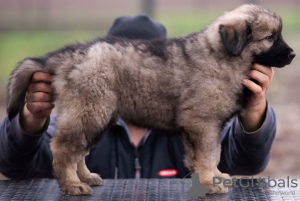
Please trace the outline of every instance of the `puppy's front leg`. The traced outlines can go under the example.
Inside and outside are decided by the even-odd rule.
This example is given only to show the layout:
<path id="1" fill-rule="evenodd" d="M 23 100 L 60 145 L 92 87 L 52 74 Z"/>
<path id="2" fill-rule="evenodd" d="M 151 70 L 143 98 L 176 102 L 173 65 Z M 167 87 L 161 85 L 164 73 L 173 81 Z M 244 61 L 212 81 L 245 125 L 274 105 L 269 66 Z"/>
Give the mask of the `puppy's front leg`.
<path id="1" fill-rule="evenodd" d="M 224 193 L 228 192 L 228 188 L 222 184 L 218 184 L 213 187 L 213 177 L 221 177 L 226 179 L 230 178 L 227 174 L 223 174 L 218 170 L 217 166 L 219 162 L 220 158 L 221 145 L 220 138 L 220 130 L 218 126 L 213 122 L 209 122 L 206 120 L 201 121 L 189 121 L 190 125 L 184 127 L 185 132 L 183 135 L 183 141 L 186 152 L 185 161 L 186 166 L 193 172 L 198 173 L 201 184 L 205 187 L 209 188 L 209 194 L 218 193 Z"/>

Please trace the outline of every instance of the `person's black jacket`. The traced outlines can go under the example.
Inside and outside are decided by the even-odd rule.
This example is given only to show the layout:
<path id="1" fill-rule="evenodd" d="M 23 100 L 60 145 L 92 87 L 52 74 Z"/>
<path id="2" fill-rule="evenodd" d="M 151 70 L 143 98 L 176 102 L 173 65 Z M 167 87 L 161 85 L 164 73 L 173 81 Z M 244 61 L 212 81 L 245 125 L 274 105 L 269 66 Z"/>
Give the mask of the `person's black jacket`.
<path id="1" fill-rule="evenodd" d="M 86 158 L 87 165 L 91 172 L 99 173 L 102 178 L 134 178 L 139 165 L 141 166 L 140 173 L 140 178 L 163 178 L 161 171 L 177 173 L 171 177 L 184 178 L 190 171 L 183 165 L 184 149 L 180 134 L 176 133 L 168 133 L 163 131 L 153 130 L 141 142 L 137 149 L 131 143 L 125 128 L 121 125 L 114 125 Z M 49 145 L 51 139 L 55 132 L 55 127 L 56 117 L 51 117 L 50 121 L 44 132 L 38 135 L 34 135 L 26 134 L 22 129 L 19 123 L 19 114 L 11 119 L 7 116 L 0 122 L 0 172 L 6 176 L 13 179 L 22 179 L 48 177 L 53 178 L 52 157 Z M 221 160 L 219 164 L 219 169 L 223 172 L 231 174 L 246 175 L 251 175 L 256 174 L 264 170 L 268 163 L 273 142 L 276 130 L 276 122 L 275 113 L 269 104 L 266 116 L 263 126 L 257 131 L 252 133 L 246 133 L 243 129 L 237 116 L 230 120 L 225 126 L 222 132 L 222 147 Z"/>

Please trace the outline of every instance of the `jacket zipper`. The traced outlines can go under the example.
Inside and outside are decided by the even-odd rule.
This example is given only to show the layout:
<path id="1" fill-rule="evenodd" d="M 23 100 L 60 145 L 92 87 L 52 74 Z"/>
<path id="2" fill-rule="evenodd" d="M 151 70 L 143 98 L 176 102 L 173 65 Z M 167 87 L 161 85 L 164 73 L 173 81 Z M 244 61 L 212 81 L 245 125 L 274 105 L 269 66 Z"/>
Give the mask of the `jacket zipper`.
<path id="1" fill-rule="evenodd" d="M 139 160 L 139 159 L 137 156 L 135 159 L 135 177 L 136 179 L 140 179 L 141 175 L 141 166 Z"/>

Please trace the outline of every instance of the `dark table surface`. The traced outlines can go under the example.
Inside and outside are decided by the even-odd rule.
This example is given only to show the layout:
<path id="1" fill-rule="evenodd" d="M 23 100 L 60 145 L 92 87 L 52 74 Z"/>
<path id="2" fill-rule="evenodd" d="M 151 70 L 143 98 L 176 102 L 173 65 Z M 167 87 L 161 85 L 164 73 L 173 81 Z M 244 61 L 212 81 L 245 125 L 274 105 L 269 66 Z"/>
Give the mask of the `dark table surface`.
<path id="1" fill-rule="evenodd" d="M 191 179 L 141 179 L 137 180 L 133 179 L 119 179 L 115 180 L 111 179 L 104 179 L 103 185 L 95 187 L 93 187 L 93 194 L 86 196 L 65 196 L 60 190 L 56 180 L 50 179 L 38 179 L 36 180 L 24 180 L 16 181 L 14 180 L 0 181 L 0 200 L 48 200 L 46 201 L 55 200 L 109 200 L 114 201 L 125 200 L 135 200 L 139 201 L 146 200 L 152 201 L 157 200 L 167 201 L 168 200 L 231 200 L 300 200 L 300 194 L 299 181 L 296 187 L 280 187 L 268 187 L 267 182 L 265 182 L 266 186 L 255 185 L 259 182 L 255 179 L 251 188 L 251 180 L 244 180 L 238 181 L 236 187 L 229 187 L 229 193 L 220 195 L 207 195 L 204 197 L 200 197 L 192 198 L 187 196 L 188 191 L 192 185 Z M 249 184 L 249 187 L 241 187 Z"/>

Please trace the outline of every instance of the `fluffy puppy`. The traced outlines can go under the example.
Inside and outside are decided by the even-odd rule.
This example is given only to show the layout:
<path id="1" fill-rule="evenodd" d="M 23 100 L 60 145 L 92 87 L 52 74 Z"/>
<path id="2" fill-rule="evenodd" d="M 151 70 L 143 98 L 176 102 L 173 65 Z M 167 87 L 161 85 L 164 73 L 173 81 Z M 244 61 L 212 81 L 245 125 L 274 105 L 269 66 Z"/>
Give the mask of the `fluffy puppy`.
<path id="1" fill-rule="evenodd" d="M 245 88 L 241 83 L 254 62 L 268 66 L 281 67 L 290 64 L 295 55 L 292 49 L 286 44 L 281 35 L 282 21 L 278 15 L 257 5 L 244 5 L 219 17 L 202 31 L 185 37 L 166 40 L 125 40 L 111 37 L 105 38 L 99 38 L 90 43 L 67 46 L 42 58 L 30 58 L 23 60 L 13 72 L 8 85 L 8 97 L 7 108 L 9 114 L 14 114 L 20 111 L 23 104 L 27 86 L 33 73 L 39 71 L 54 74 L 53 86 L 57 94 L 56 104 L 58 108 L 57 132 L 51 142 L 51 150 L 53 154 L 53 164 L 56 176 L 63 192 L 72 195 L 91 194 L 91 185 L 100 185 L 102 181 L 99 175 L 90 173 L 85 164 L 85 157 L 89 152 L 90 147 L 100 139 L 104 131 L 120 117 L 126 121 L 141 127 L 179 131 L 183 133 L 183 140 L 186 152 L 185 163 L 190 170 L 198 173 L 202 185 L 209 188 L 210 193 L 224 193 L 229 190 L 221 184 L 212 187 L 212 180 L 214 176 L 228 178 L 228 174 L 222 174 L 217 168 L 220 158 L 221 145 L 220 140 L 220 134 L 224 123 L 244 107 L 246 100 Z"/>

